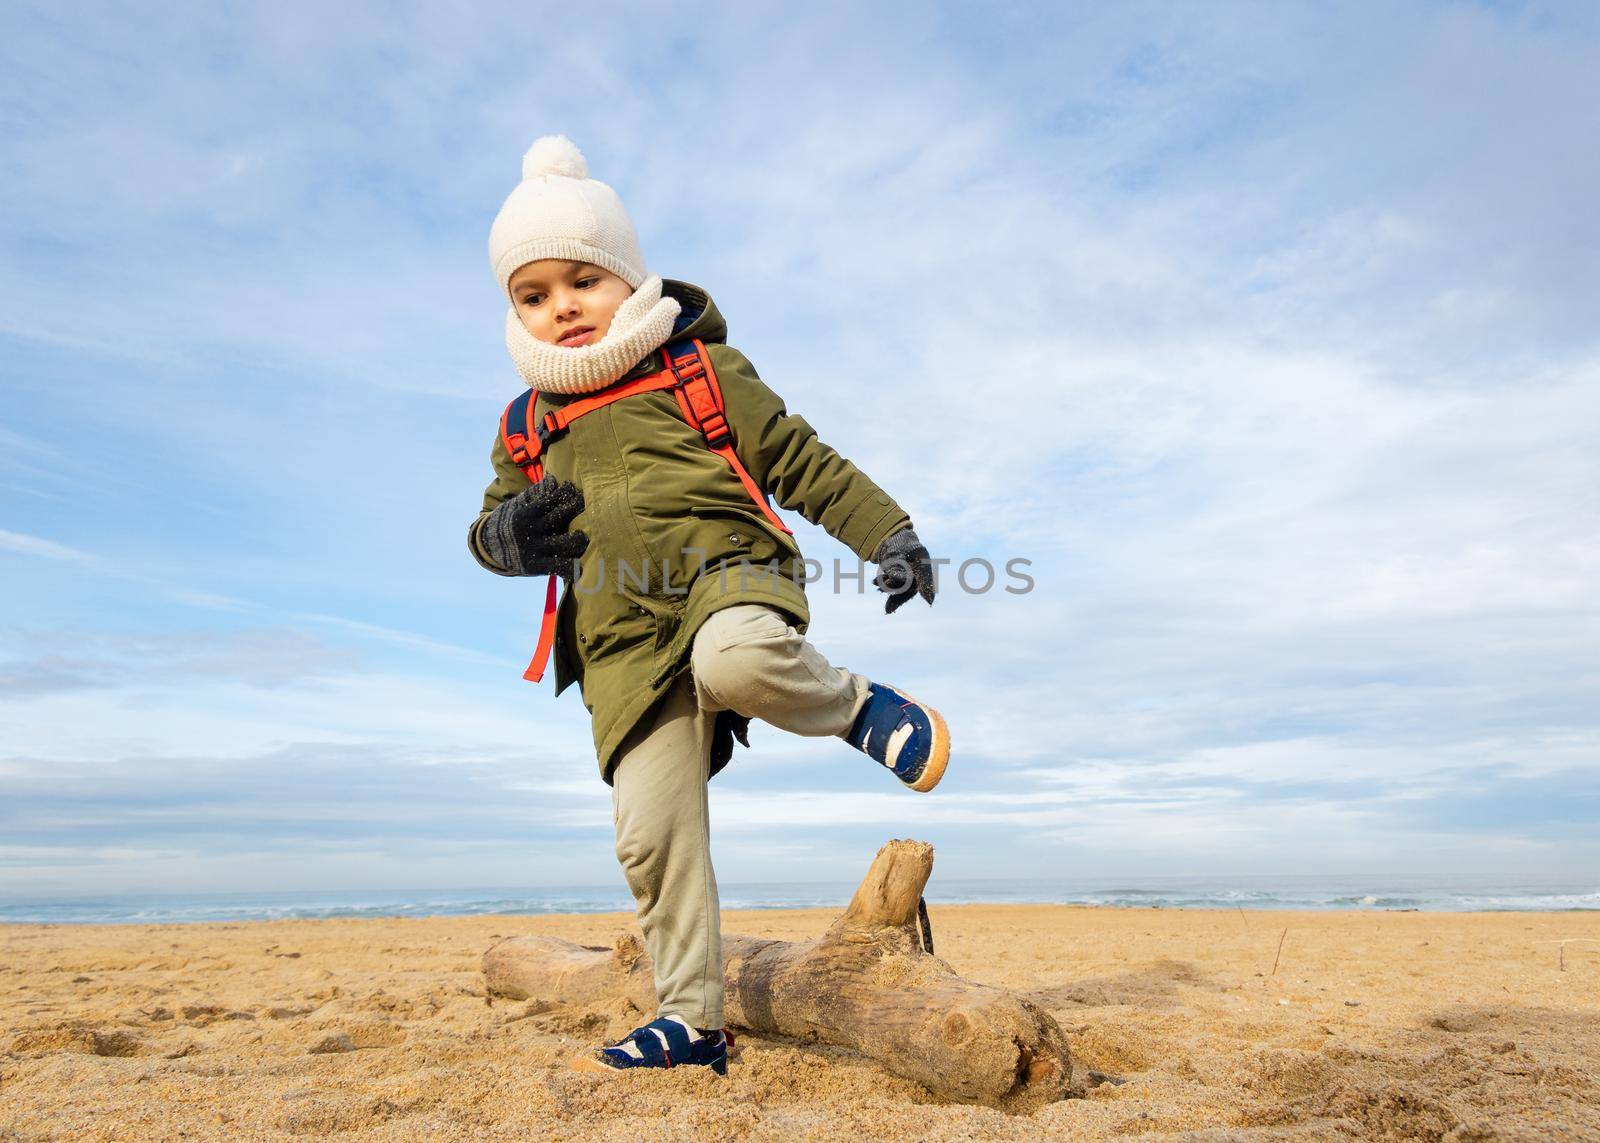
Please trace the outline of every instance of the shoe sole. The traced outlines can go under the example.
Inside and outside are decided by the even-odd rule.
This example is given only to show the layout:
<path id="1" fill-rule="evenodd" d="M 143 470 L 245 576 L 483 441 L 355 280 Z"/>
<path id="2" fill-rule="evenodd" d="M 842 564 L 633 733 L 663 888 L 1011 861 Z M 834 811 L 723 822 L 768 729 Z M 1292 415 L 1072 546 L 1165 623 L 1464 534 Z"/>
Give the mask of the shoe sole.
<path id="1" fill-rule="evenodd" d="M 577 1071 L 596 1074 L 611 1075 L 618 1075 L 629 1069 L 613 1068 L 599 1062 L 589 1055 L 580 1055 L 570 1062 L 571 1069 Z"/>
<path id="2" fill-rule="evenodd" d="M 946 770 L 950 751 L 950 738 L 946 721 L 938 711 L 920 702 L 897 688 L 890 686 L 890 690 L 916 705 L 928 715 L 932 731 L 932 742 L 929 755 L 922 773 L 915 782 L 905 783 L 908 788 L 917 792 L 929 792 L 940 782 Z"/>
<path id="3" fill-rule="evenodd" d="M 614 1068 L 600 1062 L 589 1055 L 581 1055 L 571 1060 L 569 1066 L 572 1070 L 592 1074 L 598 1074 L 610 1076 L 620 1075 L 637 1070 L 671 1070 L 669 1069 L 656 1069 Z M 725 1075 L 726 1071 L 718 1073 L 712 1065 L 678 1065 L 683 1067 L 705 1066 L 718 1075 Z"/>

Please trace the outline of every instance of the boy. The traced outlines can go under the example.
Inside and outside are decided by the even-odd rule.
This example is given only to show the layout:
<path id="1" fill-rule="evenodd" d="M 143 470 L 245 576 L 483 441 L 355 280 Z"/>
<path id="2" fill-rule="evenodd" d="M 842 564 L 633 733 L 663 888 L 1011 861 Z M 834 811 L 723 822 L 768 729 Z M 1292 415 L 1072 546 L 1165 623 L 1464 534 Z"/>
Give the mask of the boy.
<path id="1" fill-rule="evenodd" d="M 569 580 L 553 619 L 556 693 L 576 680 L 590 712 L 601 775 L 612 787 L 617 849 L 654 965 L 659 1015 L 620 1041 L 580 1057 L 573 1066 L 602 1072 L 691 1064 L 727 1072 L 718 900 L 709 849 L 707 782 L 727 761 L 753 716 L 796 734 L 840 736 L 917 790 L 930 790 L 945 772 L 950 737 L 938 711 L 829 662 L 802 636 L 809 620 L 795 540 L 765 502 L 768 493 L 880 567 L 876 579 L 890 613 L 916 593 L 933 602 L 935 571 L 905 512 L 766 387 L 746 358 L 725 343 L 726 325 L 705 291 L 647 273 L 633 226 L 612 188 L 588 178 L 584 158 L 564 136 L 539 139 L 524 159 L 523 177 L 490 229 L 490 261 L 509 302 L 505 333 L 511 358 L 536 397 L 525 419 L 535 430 L 524 443 L 509 410 L 491 457 L 496 472 L 468 538 L 479 563 L 501 575 L 557 575 Z M 720 388 L 726 423 L 681 399 L 673 387 L 707 365 Z"/>

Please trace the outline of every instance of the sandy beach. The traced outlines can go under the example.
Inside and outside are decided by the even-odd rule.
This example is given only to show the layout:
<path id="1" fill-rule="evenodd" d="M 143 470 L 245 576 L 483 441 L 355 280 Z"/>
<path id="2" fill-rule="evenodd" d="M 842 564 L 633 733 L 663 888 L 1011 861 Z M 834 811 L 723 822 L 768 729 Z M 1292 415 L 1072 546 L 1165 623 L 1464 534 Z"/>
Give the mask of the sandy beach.
<path id="1" fill-rule="evenodd" d="M 1600 935 L 1594 914 L 1172 911 L 1042 906 L 934 907 L 937 952 L 962 976 L 1019 990 L 1049 1008 L 1069 1033 L 1079 1067 L 1117 1078 L 1026 1117 L 946 1102 L 846 1051 L 742 1034 L 728 1078 L 688 1069 L 612 1079 L 569 1071 L 573 1053 L 632 1028 L 638 1014 L 620 1007 L 553 1008 L 485 997 L 480 956 L 498 938 L 534 932 L 603 945 L 631 926 L 631 916 L 500 916 L 143 925 L 11 925 L 0 927 L 0 1140 L 240 1139 L 330 1135 L 358 1139 L 808 1140 L 1103 1139 L 1600 1139 L 1600 944 L 1555 943 Z M 832 910 L 728 912 L 726 931 L 793 940 L 820 934 Z"/>

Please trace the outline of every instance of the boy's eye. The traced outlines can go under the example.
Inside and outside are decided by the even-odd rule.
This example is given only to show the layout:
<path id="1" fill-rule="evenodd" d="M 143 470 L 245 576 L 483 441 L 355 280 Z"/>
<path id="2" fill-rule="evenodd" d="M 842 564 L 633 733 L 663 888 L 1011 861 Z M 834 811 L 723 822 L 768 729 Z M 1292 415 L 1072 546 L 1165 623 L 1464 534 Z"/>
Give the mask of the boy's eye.
<path id="1" fill-rule="evenodd" d="M 583 289 L 590 288 L 598 284 L 599 280 L 597 276 L 592 276 L 579 279 L 576 284 L 578 288 Z"/>
<path id="2" fill-rule="evenodd" d="M 543 295 L 535 293 L 525 296 L 524 300 L 524 305 L 530 306 L 536 306 L 543 301 Z"/>

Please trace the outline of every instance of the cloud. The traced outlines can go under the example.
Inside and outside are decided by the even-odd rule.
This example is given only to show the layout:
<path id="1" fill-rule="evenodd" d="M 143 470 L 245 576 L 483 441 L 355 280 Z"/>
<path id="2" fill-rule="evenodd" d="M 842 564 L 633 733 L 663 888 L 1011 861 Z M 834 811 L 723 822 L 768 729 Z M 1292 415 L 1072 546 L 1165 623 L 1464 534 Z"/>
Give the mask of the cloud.
<path id="1" fill-rule="evenodd" d="M 620 879 L 609 864 L 596 868 L 594 853 L 608 854 L 609 808 L 598 816 L 577 812 L 595 799 L 525 785 L 523 774 L 548 764 L 516 753 L 394 743 L 298 742 L 262 752 L 180 757 L 145 754 L 86 759 L 11 757 L 0 759 L 0 830 L 8 840 L 0 855 L 10 894 L 93 884 L 105 891 L 263 888 L 290 883 L 329 885 L 327 869 L 340 869 L 339 884 L 393 885 L 395 876 L 411 876 L 411 884 L 600 884 Z"/>
<path id="2" fill-rule="evenodd" d="M 85 562 L 93 558 L 88 554 L 43 538 L 0 529 L 0 549 L 22 555 L 54 560 Z"/>
<path id="3" fill-rule="evenodd" d="M 1201 866 L 1221 874 L 1245 874 L 1269 862 L 1280 874 L 1326 873 L 1329 863 L 1360 873 L 1448 877 L 1473 855 L 1492 854 L 1504 873 L 1551 869 L 1598 856 L 1587 824 L 1600 793 L 1584 768 L 1509 779 L 1493 767 L 1439 769 L 1423 787 L 1356 767 L 1286 783 L 1260 767 L 1237 779 L 1202 755 L 1171 766 L 1131 767 L 1102 763 L 976 784 L 969 773 L 954 789 L 917 798 L 858 758 L 855 779 L 834 789 L 755 785 L 735 767 L 712 785 L 715 846 L 733 883 L 794 881 L 796 855 L 805 855 L 807 880 L 849 879 L 888 832 L 931 838 L 944 856 L 941 878 L 1033 877 L 1148 875 Z M 315 869 L 339 868 L 348 885 L 393 886 L 383 875 L 420 877 L 413 885 L 554 886 L 613 882 L 609 796 L 598 781 L 526 778 L 526 764 L 513 756 L 444 747 L 301 742 L 261 753 L 228 757 L 125 757 L 94 761 L 10 757 L 0 761 L 1 824 L 8 839 L 0 864 L 16 875 L 12 890 L 32 884 L 69 885 L 91 877 L 105 891 L 219 890 L 244 884 L 264 888 L 259 867 L 268 862 L 276 878 L 316 883 Z M 1336 745 L 1284 743 L 1280 761 L 1309 746 L 1339 757 Z"/>
<path id="4" fill-rule="evenodd" d="M 211 684 L 226 681 L 271 687 L 317 680 L 350 663 L 350 657 L 299 630 L 248 630 L 235 632 L 205 631 L 169 632 L 140 636 L 86 635 L 80 632 L 34 632 L 7 637 L 0 644 L 11 657 L 0 662 L 0 696 L 125 686 L 131 677 L 144 686 L 203 680 Z"/>

